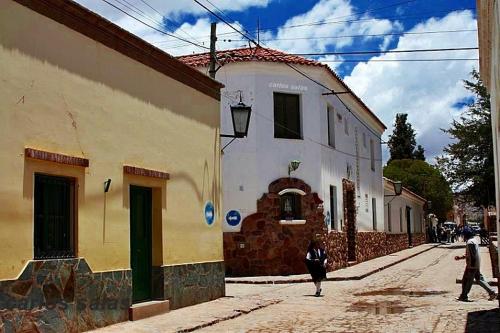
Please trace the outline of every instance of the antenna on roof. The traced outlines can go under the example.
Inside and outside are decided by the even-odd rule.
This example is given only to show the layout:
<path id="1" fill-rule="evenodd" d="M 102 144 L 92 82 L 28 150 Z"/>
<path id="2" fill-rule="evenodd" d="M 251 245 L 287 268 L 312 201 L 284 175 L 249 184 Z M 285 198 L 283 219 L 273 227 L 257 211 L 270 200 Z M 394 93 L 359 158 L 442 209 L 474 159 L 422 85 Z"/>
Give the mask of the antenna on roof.
<path id="1" fill-rule="evenodd" d="M 260 17 L 258 17 L 257 20 L 257 45 L 260 46 Z"/>

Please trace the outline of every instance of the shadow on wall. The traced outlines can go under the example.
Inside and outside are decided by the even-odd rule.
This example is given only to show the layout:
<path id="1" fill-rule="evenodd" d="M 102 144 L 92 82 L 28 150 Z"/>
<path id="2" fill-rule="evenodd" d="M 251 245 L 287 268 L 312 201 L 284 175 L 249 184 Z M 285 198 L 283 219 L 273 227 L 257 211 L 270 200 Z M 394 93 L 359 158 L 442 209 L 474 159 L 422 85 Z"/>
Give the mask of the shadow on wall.
<path id="1" fill-rule="evenodd" d="M 65 71 L 124 93 L 147 104 L 152 104 L 161 109 L 167 110 L 215 128 L 219 126 L 217 115 L 219 111 L 203 108 L 202 100 L 196 108 L 193 96 L 203 96 L 205 101 L 210 97 L 173 79 L 143 64 L 105 46 L 67 27 L 58 28 L 58 23 L 46 17 L 39 19 L 41 15 L 19 4 L 13 4 L 5 9 L 12 11 L 10 16 L 13 21 L 4 22 L 0 38 L 1 48 L 11 51 L 16 58 L 21 58 L 20 53 L 40 62 L 40 66 L 46 66 L 47 62 L 61 72 Z M 110 96 L 104 95 L 93 97 L 105 99 Z M 33 19 L 35 14 L 38 19 Z M 184 69 L 184 64 L 179 66 Z"/>
<path id="2" fill-rule="evenodd" d="M 465 333 L 497 333 L 500 326 L 500 309 L 498 308 L 489 310 L 477 311 L 467 313 L 467 320 L 465 329 Z"/>

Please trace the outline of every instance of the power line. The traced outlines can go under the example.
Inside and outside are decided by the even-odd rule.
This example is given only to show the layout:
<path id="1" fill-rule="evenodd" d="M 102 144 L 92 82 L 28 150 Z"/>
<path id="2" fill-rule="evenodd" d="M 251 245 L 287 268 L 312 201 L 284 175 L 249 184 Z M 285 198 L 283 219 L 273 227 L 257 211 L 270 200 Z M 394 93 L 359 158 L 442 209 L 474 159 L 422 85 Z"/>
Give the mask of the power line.
<path id="1" fill-rule="evenodd" d="M 286 30 L 301 27 L 321 25 L 332 24 L 352 23 L 359 22 L 363 22 L 377 20 L 403 19 L 426 19 L 431 18 L 427 15 L 401 15 L 397 16 L 393 16 L 373 18 L 363 18 L 350 20 L 336 21 L 321 21 L 309 22 L 296 25 L 286 26 L 277 26 L 266 28 L 260 28 L 260 32 L 266 31 L 281 30 Z M 430 14 L 434 16 L 439 13 L 450 13 L 450 10 L 443 10 L 441 11 L 433 11 L 421 12 L 418 14 Z M 235 34 L 234 32 L 228 32 L 219 34 L 218 36 Z M 469 8 L 455 9 L 458 10 L 475 10 L 474 6 Z M 463 15 L 469 13 L 459 13 L 455 15 Z M 203 36 L 198 37 L 207 37 L 207 35 Z M 362 15 L 362 13 L 358 15 Z"/>
<path id="2" fill-rule="evenodd" d="M 190 44 L 204 49 L 210 49 L 206 47 L 199 44 L 167 32 L 161 29 L 159 29 L 145 22 L 131 14 L 119 7 L 113 4 L 106 0 L 101 0 L 104 2 L 118 10 L 128 16 L 137 21 L 154 30 L 165 35 L 172 37 Z"/>
<path id="3" fill-rule="evenodd" d="M 327 148 L 349 156 L 362 159 L 371 160 L 371 157 L 366 157 L 357 155 L 341 150 L 336 147 L 331 146 L 315 140 L 296 131 L 287 127 L 286 126 L 276 122 L 272 119 L 256 111 L 252 111 L 252 114 L 255 114 L 260 117 L 279 127 L 284 129 L 294 134 L 303 139 L 319 145 L 325 148 Z M 234 102 L 239 101 L 226 93 L 221 93 L 226 97 Z M 382 159 L 374 159 L 377 161 L 382 161 Z M 228 143 L 227 145 L 223 148 L 227 147 Z M 378 135 L 375 136 L 378 137 Z"/>
<path id="4" fill-rule="evenodd" d="M 145 0 L 139 0 L 143 3 L 148 7 L 154 11 L 162 17 L 162 19 L 166 20 L 167 22 L 171 22 L 168 18 L 163 15 L 165 14 L 163 14 L 151 5 Z M 189 37 L 193 39 L 197 42 L 200 43 L 197 39 L 187 32 L 185 31 L 180 27 L 179 26 L 179 30 L 185 34 Z"/>
<path id="5" fill-rule="evenodd" d="M 309 53 L 301 53 L 277 54 L 272 56 L 279 57 L 284 57 L 292 55 L 297 56 L 315 56 L 338 55 L 349 55 L 370 54 L 374 54 L 397 53 L 404 53 L 427 52 L 436 52 L 453 51 L 476 50 L 479 48 L 477 47 L 459 47 L 457 48 L 449 48 L 427 49 L 421 49 L 399 50 L 380 50 L 358 51 L 334 52 Z"/>
<path id="6" fill-rule="evenodd" d="M 435 31 L 413 32 L 387 33 L 379 34 L 364 34 L 354 35 L 332 36 L 305 37 L 285 38 L 280 38 L 260 39 L 263 41 L 279 41 L 302 40 L 327 39 L 355 38 L 377 37 L 388 36 L 414 35 L 431 34 L 455 33 L 470 32 L 477 32 L 477 29 L 464 29 L 460 30 L 449 30 Z M 228 42 L 243 41 L 243 39 L 234 40 L 228 39 L 224 39 L 220 41 Z"/>
<path id="7" fill-rule="evenodd" d="M 211 10 L 203 4 L 201 3 L 197 0 L 192 0 L 195 2 L 206 10 L 211 14 L 223 22 L 235 31 L 250 41 L 257 45 L 257 44 L 253 39 L 237 29 L 223 18 L 219 15 Z"/>
<path id="8" fill-rule="evenodd" d="M 284 64 L 291 68 L 293 68 L 292 69 L 306 78 L 320 86 L 334 94 L 342 105 L 362 124 L 373 134 L 377 137 L 379 137 L 379 134 L 375 132 L 350 109 L 335 91 L 322 83 L 312 78 L 298 69 L 296 68 L 292 65 L 288 63 Z"/>
<path id="9" fill-rule="evenodd" d="M 372 59 L 350 59 L 328 60 L 322 60 L 320 61 L 326 63 L 345 62 L 349 63 L 360 62 L 415 62 L 430 62 L 453 61 L 477 61 L 480 59 L 476 58 L 441 58 L 437 59 Z"/>
<path id="10" fill-rule="evenodd" d="M 247 36 L 243 33 L 236 29 L 234 27 L 204 6 L 198 0 L 194 0 L 194 1 L 228 25 L 233 29 L 252 42 L 257 46 L 255 47 L 260 47 L 253 39 Z M 375 132 L 369 127 L 350 110 L 347 106 L 340 98 L 338 95 L 336 95 L 339 100 L 350 113 L 363 125 L 378 138 L 379 134 Z M 334 90 L 327 87 L 321 83 L 311 78 L 304 73 L 294 67 L 291 64 L 285 63 L 290 67 L 296 71 L 310 80 L 330 91 L 334 93 Z M 303 136 L 299 133 L 294 133 L 300 136 Z M 350 154 L 353 156 L 359 158 L 359 156 Z M 281 124 L 272 121 L 276 124 L 281 125 Z M 322 143 L 316 142 L 317 143 L 324 146 Z M 330 148 L 334 148 L 329 146 L 328 146 Z M 344 152 L 342 153 L 349 154 Z"/>
<path id="11" fill-rule="evenodd" d="M 376 20 L 385 20 L 407 18 L 417 18 L 419 19 L 423 17 L 422 15 L 414 16 L 416 15 L 399 15 L 395 16 L 376 18 L 363 18 L 351 20 L 336 21 L 332 20 L 324 21 L 326 20 L 304 23 L 300 24 L 281 27 L 277 26 L 270 28 L 260 29 L 261 31 L 265 31 L 274 30 L 278 28 L 282 30 L 292 29 L 294 28 L 314 26 L 320 25 L 333 24 L 348 23 L 369 21 Z M 431 14 L 440 13 L 450 13 L 450 10 L 445 10 L 441 11 L 436 11 L 422 12 L 417 14 L 424 14 L 433 13 Z M 460 10 L 473 10 L 476 8 L 472 7 L 473 8 L 465 8 Z"/>

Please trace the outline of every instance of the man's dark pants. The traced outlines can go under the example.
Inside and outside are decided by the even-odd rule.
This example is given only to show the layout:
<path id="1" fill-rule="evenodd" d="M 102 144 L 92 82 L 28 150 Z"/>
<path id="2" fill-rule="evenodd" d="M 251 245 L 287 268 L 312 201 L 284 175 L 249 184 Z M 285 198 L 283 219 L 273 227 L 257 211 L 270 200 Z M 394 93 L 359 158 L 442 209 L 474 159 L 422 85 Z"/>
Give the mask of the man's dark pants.
<path id="1" fill-rule="evenodd" d="M 485 280 L 479 269 L 466 268 L 463 275 L 462 282 L 462 293 L 460 298 L 467 299 L 467 296 L 470 291 L 473 284 L 474 280 L 483 288 L 487 291 L 489 295 L 495 294 L 495 292 L 489 285 Z"/>

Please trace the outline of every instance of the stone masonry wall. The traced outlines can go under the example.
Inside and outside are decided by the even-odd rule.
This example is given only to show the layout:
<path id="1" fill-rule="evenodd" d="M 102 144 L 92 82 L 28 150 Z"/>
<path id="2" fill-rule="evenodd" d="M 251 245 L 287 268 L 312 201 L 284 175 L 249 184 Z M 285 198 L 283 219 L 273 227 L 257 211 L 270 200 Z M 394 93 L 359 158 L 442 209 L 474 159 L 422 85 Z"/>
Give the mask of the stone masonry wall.
<path id="1" fill-rule="evenodd" d="M 240 232 L 231 233 L 224 233 L 224 252 L 226 275 L 235 276 L 289 275 L 308 273 L 304 261 L 307 247 L 311 239 L 320 240 L 324 246 L 328 256 L 328 271 L 346 267 L 348 263 L 347 252 L 347 233 L 333 231 L 328 233 L 324 223 L 323 211 L 317 207 L 322 202 L 315 193 L 311 193 L 310 187 L 301 180 L 292 178 L 280 178 L 269 185 L 269 192 L 264 194 L 257 202 L 257 212 L 248 216 L 243 220 Z M 408 248 L 408 234 L 387 234 L 383 232 L 355 232 L 356 242 L 356 262 L 361 262 L 392 253 Z M 300 225 L 283 225 L 279 224 L 280 216 L 280 198 L 278 193 L 285 188 L 298 188 L 307 194 L 301 197 L 303 216 L 307 223 Z M 414 245 L 425 242 L 425 234 L 413 234 Z"/>
<path id="2" fill-rule="evenodd" d="M 421 245 L 426 243 L 426 237 L 425 233 L 414 233 L 416 234 L 412 234 L 412 245 L 415 246 Z"/>
<path id="3" fill-rule="evenodd" d="M 361 262 L 369 260 L 378 257 L 386 255 L 386 233 L 382 232 L 357 232 L 356 237 L 356 262 Z"/>
<path id="4" fill-rule="evenodd" d="M 408 236 L 405 232 L 401 234 L 386 234 L 386 253 L 389 254 L 397 252 L 408 248 Z"/>
<path id="5" fill-rule="evenodd" d="M 163 291 L 164 293 L 162 299 L 170 299 L 170 309 L 175 309 L 196 304 L 213 300 L 225 296 L 225 285 L 224 262 L 213 262 L 179 265 L 165 266 L 161 267 L 163 283 L 164 283 Z"/>
<path id="6" fill-rule="evenodd" d="M 348 265 L 347 248 L 347 234 L 344 232 L 331 231 L 326 237 L 323 237 L 323 243 L 328 256 L 327 265 L 327 270 L 331 271 L 349 266 Z"/>
<path id="7" fill-rule="evenodd" d="M 318 205 L 322 202 L 318 199 L 317 194 L 311 192 L 310 186 L 298 179 L 292 178 L 280 178 L 269 185 L 269 192 L 264 194 L 257 202 L 257 213 L 247 216 L 242 223 L 241 231 L 237 233 L 224 233 L 224 253 L 227 275 L 234 276 L 284 275 L 307 273 L 307 269 L 304 262 L 305 252 L 311 239 L 319 239 L 326 232 L 323 213 L 322 209 L 318 209 Z M 301 199 L 302 216 L 307 222 L 301 225 L 283 225 L 279 224 L 280 216 L 280 197 L 278 193 L 285 188 L 300 189 L 306 193 Z"/>
<path id="8" fill-rule="evenodd" d="M 97 273 L 93 273 L 84 259 L 57 259 L 59 260 L 30 261 L 18 279 L 12 280 L 0 281 L 0 332 L 73 332 L 84 331 L 128 320 L 128 309 L 131 304 L 131 298 L 132 278 L 130 270 Z"/>

